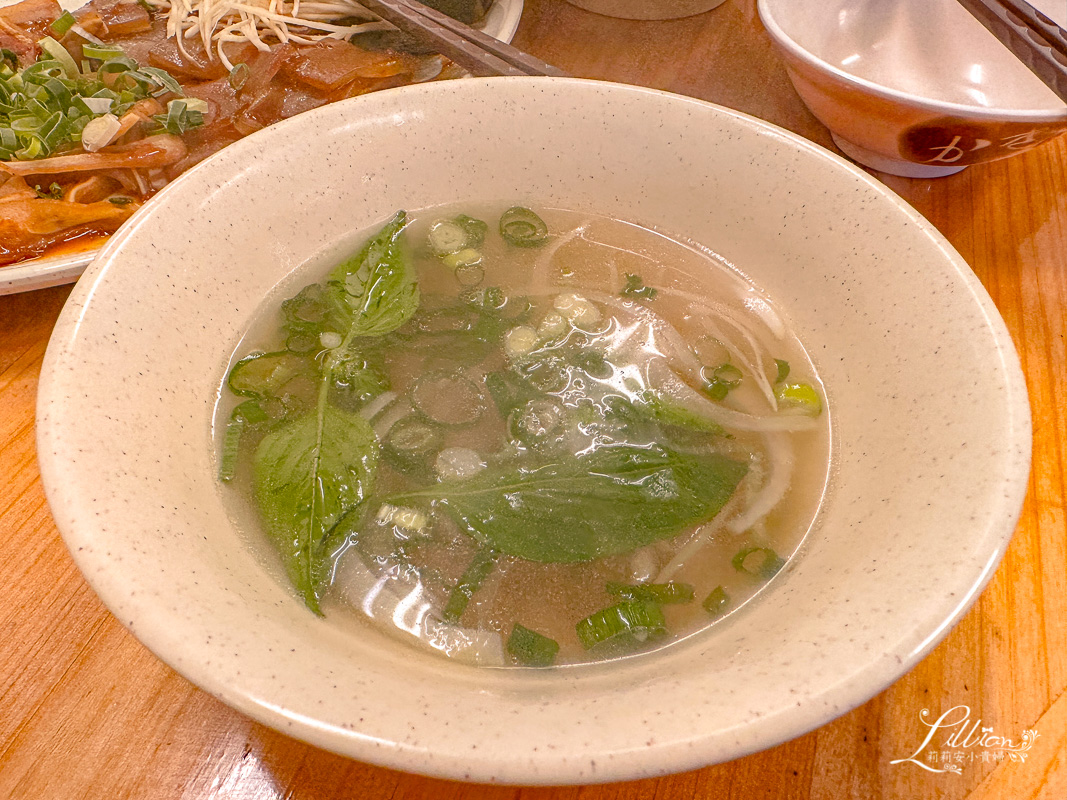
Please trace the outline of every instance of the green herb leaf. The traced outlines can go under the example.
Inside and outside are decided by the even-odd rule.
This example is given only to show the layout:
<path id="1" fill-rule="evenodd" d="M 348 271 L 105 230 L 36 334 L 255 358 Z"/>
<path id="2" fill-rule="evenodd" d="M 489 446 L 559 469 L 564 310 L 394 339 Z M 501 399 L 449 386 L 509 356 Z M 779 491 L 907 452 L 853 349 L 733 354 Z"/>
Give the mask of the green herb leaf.
<path id="1" fill-rule="evenodd" d="M 362 417 L 321 404 L 317 411 L 282 425 L 265 436 L 256 449 L 253 462 L 254 496 L 271 538 L 281 555 L 289 577 L 311 610 L 319 614 L 319 591 L 327 578 L 335 544 L 331 535 L 344 518 L 358 511 L 371 491 L 378 458 L 378 443 L 374 432 Z"/>
<path id="2" fill-rule="evenodd" d="M 639 547 L 676 535 L 689 526 L 710 519 L 723 507 L 746 472 L 747 466 L 718 454 L 681 454 L 660 446 L 615 445 L 578 456 L 567 456 L 537 468 L 507 467 L 486 470 L 467 480 L 441 483 L 427 489 L 398 496 L 388 501 L 404 505 L 420 499 L 433 500 L 445 507 L 474 538 L 502 552 L 535 561 L 552 563 L 577 562 L 633 551 Z"/>
<path id="3" fill-rule="evenodd" d="M 406 214 L 401 210 L 353 257 L 343 262 L 331 272 L 328 282 L 330 304 L 348 324 L 347 339 L 357 336 L 376 336 L 395 330 L 414 314 L 419 304 L 419 292 L 414 267 L 402 239 L 402 234 L 406 221 Z"/>

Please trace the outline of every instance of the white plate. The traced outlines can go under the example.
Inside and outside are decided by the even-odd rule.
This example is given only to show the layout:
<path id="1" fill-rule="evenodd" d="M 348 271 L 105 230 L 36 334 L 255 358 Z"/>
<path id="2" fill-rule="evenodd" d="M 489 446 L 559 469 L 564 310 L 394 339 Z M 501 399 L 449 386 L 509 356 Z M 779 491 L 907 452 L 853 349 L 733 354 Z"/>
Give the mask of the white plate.
<path id="1" fill-rule="evenodd" d="M 7 267 L 0 267 L 0 295 L 12 294 L 75 282 L 98 252 L 99 247 L 77 253 L 32 259 Z M 510 43 L 516 32 L 523 10 L 524 0 L 496 0 L 486 18 L 484 32 L 503 42 Z M 73 10 L 85 4 L 79 0 L 67 0 L 60 4 L 65 8 Z M 21 0 L 0 0 L 0 7 L 12 5 Z"/>

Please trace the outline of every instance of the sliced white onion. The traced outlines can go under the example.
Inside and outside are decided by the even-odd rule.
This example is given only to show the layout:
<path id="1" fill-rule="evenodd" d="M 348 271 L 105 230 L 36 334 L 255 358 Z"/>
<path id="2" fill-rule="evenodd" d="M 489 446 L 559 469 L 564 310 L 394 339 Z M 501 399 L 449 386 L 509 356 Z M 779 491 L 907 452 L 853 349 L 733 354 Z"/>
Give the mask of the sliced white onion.
<path id="1" fill-rule="evenodd" d="M 790 485 L 794 464 L 794 454 L 789 438 L 779 433 L 767 433 L 763 435 L 770 474 L 765 484 L 743 513 L 733 519 L 726 526 L 733 534 L 741 533 L 750 528 L 767 516 L 783 499 Z"/>

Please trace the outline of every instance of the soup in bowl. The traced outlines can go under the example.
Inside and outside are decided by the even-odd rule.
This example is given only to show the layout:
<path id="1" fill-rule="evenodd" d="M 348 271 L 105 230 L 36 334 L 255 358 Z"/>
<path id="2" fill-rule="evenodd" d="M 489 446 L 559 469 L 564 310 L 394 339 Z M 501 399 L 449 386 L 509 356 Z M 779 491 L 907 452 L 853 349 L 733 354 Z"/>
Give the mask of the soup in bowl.
<path id="1" fill-rule="evenodd" d="M 50 343 L 39 396 L 39 453 L 48 500 L 75 559 L 111 611 L 165 662 L 228 704 L 290 735 L 354 758 L 448 778 L 519 783 L 581 783 L 663 774 L 737 757 L 803 733 L 862 702 L 897 678 L 936 644 L 986 583 L 1015 527 L 1029 468 L 1029 409 L 1016 355 L 997 312 L 969 268 L 935 230 L 897 197 L 841 159 L 780 129 L 707 103 L 644 89 L 576 79 L 480 79 L 387 92 L 302 115 L 237 143 L 165 188 L 108 245 L 75 290 Z"/>

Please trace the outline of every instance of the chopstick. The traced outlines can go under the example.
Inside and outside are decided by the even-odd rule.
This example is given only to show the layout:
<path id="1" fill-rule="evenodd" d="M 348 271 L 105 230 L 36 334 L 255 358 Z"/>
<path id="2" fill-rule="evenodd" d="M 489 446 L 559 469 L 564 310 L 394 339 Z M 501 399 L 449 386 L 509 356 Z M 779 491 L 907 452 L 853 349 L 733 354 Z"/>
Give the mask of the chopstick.
<path id="1" fill-rule="evenodd" d="M 1067 32 L 1056 23 L 1024 0 L 957 0 L 1050 89 L 1062 100 L 1067 101 Z"/>
<path id="2" fill-rule="evenodd" d="M 489 76 L 543 75 L 565 77 L 566 73 L 551 65 L 414 0 L 360 0 L 360 4 L 400 30 L 433 47 L 440 53 L 478 77 Z"/>

